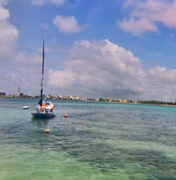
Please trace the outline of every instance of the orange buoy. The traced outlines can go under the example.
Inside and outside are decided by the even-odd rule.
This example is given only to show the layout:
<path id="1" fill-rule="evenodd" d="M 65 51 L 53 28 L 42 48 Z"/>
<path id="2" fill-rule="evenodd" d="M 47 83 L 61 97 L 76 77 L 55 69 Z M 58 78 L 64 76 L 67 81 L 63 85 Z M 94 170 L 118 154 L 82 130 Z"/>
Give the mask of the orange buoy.
<path id="1" fill-rule="evenodd" d="M 66 114 L 64 114 L 65 119 L 68 115 Z"/>

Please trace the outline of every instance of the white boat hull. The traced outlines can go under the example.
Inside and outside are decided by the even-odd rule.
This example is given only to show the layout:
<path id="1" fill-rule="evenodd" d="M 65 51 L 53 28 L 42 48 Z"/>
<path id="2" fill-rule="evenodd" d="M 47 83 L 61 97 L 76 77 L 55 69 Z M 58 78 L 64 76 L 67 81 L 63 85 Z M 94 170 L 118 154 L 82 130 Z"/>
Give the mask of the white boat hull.
<path id="1" fill-rule="evenodd" d="M 23 110 L 28 109 L 30 107 L 28 106 L 23 106 Z"/>

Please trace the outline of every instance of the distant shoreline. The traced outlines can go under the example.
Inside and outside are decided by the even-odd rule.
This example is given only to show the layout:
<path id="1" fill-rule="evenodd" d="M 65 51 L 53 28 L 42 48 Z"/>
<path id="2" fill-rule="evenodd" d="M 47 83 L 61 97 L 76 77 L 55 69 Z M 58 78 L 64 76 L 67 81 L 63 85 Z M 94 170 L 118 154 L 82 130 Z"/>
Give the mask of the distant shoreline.
<path id="1" fill-rule="evenodd" d="M 147 105 L 151 105 L 166 106 L 176 106 L 176 103 L 170 102 L 154 101 L 149 101 L 133 102 L 121 102 L 105 101 L 98 101 L 94 99 L 92 100 L 88 99 L 84 100 L 78 99 L 79 100 L 75 99 L 77 100 L 73 99 L 63 99 L 51 98 L 52 100 L 67 101 L 78 101 L 93 102 L 101 102 L 112 103 L 127 104 L 138 104 Z M 27 99 L 41 99 L 38 97 L 31 97 L 33 96 L 29 97 L 6 97 L 0 96 L 0 98 L 12 98 Z"/>

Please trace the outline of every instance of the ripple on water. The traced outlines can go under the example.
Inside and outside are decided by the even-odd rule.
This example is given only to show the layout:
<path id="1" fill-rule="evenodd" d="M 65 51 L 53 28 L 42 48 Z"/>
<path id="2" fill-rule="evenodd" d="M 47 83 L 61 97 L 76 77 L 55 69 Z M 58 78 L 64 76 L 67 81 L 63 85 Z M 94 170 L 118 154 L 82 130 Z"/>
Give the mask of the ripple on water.
<path id="1" fill-rule="evenodd" d="M 169 179 L 176 180 L 176 151 L 175 136 L 176 122 L 173 120 L 176 115 L 173 109 L 164 108 L 152 106 L 126 105 L 118 104 L 94 103 L 88 104 L 67 102 L 56 104 L 56 110 L 62 114 L 70 112 L 68 118 L 64 119 L 60 114 L 55 118 L 51 120 L 41 121 L 28 121 L 24 114 L 19 115 L 21 110 L 15 109 L 16 101 L 11 111 L 16 113 L 16 117 L 8 116 L 5 122 L 0 119 L 0 146 L 1 144 L 0 153 L 1 158 L 0 165 L 0 175 L 3 180 L 36 179 L 64 179 L 78 180 L 87 179 L 95 180 L 100 179 L 119 180 L 134 180 L 138 179 L 157 180 Z M 43 133 L 46 128 L 51 128 L 51 134 Z M 1 111 L 1 117 L 4 111 Z"/>

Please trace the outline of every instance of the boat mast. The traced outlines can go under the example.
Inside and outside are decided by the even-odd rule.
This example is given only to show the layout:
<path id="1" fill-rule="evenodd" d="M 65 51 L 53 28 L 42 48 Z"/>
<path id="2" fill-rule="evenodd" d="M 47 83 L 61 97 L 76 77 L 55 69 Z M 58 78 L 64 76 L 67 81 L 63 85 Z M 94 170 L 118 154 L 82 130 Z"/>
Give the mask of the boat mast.
<path id="1" fill-rule="evenodd" d="M 38 104 L 41 106 L 42 106 L 42 102 L 43 92 L 43 86 L 44 72 L 44 54 L 45 56 L 44 51 L 44 40 L 43 38 L 43 42 L 42 53 L 42 72 L 41 85 L 40 95 L 40 99 Z"/>

